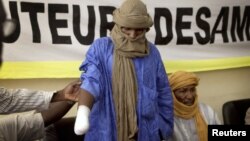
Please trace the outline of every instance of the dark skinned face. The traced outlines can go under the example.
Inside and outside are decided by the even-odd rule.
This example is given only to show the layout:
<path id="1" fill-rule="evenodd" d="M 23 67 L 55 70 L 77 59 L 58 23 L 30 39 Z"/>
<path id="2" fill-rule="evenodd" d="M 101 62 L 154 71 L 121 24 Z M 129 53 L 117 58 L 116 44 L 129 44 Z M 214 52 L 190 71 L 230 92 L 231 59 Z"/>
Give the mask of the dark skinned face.
<path id="1" fill-rule="evenodd" d="M 196 86 L 194 85 L 190 85 L 182 88 L 180 88 L 175 90 L 174 93 L 175 96 L 178 101 L 188 106 L 194 105 L 193 104 L 195 100 L 196 94 Z"/>

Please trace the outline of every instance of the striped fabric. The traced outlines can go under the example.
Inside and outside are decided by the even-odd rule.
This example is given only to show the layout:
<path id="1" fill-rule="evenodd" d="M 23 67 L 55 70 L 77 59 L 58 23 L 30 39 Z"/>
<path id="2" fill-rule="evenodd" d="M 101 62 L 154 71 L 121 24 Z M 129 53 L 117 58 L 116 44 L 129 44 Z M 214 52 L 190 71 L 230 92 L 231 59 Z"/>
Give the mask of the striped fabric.
<path id="1" fill-rule="evenodd" d="M 17 112 L 21 112 L 28 111 L 36 109 L 41 110 L 47 109 L 52 98 L 53 94 L 53 92 L 40 91 L 36 91 L 24 89 L 8 89 L 0 87 L 0 114 L 7 114 Z"/>

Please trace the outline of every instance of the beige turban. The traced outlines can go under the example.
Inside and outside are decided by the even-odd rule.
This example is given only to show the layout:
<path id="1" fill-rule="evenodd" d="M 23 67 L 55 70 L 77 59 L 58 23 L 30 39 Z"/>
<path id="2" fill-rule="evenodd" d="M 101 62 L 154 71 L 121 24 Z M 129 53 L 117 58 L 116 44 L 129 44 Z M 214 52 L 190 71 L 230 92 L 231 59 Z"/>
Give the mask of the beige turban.
<path id="1" fill-rule="evenodd" d="M 138 0 L 126 0 L 121 6 L 120 8 L 116 9 L 113 13 L 113 18 L 114 22 L 120 26 L 124 27 L 137 28 L 148 28 L 152 26 L 153 24 L 153 22 L 150 16 L 147 12 L 147 10 L 146 6 L 142 1 Z"/>
<path id="2" fill-rule="evenodd" d="M 178 71 L 176 72 L 175 72 L 170 75 L 169 76 L 169 82 L 171 87 L 173 91 L 177 89 L 182 88 L 189 85 L 193 85 L 197 86 L 199 82 L 199 78 L 194 74 L 195 73 L 182 71 Z"/>

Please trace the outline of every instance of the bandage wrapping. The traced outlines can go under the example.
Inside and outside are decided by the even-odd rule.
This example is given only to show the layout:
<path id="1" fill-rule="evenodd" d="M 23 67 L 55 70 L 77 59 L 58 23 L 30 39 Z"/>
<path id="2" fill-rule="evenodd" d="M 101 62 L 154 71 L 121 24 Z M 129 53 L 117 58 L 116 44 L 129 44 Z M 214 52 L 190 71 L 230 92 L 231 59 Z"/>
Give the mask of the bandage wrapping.
<path id="1" fill-rule="evenodd" d="M 78 107 L 76 120 L 75 122 L 74 131 L 76 135 L 81 135 L 85 134 L 88 131 L 89 127 L 89 116 L 90 110 L 87 106 L 83 105 L 81 105 Z"/>

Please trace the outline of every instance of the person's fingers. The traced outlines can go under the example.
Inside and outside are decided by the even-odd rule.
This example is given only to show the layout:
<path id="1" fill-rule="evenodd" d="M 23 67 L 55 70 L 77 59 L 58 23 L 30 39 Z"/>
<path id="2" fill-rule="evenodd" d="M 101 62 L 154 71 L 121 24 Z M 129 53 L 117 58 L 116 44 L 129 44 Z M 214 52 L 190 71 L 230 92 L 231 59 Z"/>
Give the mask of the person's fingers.
<path id="1" fill-rule="evenodd" d="M 75 82 L 80 83 L 82 82 L 81 79 L 77 79 L 76 81 L 75 79 Z"/>
<path id="2" fill-rule="evenodd" d="M 78 102 L 79 98 L 77 95 L 74 100 L 76 102 Z"/>
<path id="3" fill-rule="evenodd" d="M 79 98 L 79 92 L 80 91 L 76 92 L 75 97 L 75 102 L 78 102 Z"/>
<path id="4" fill-rule="evenodd" d="M 79 78 L 78 80 L 76 80 L 70 83 L 75 87 L 80 86 L 82 82 Z"/>

